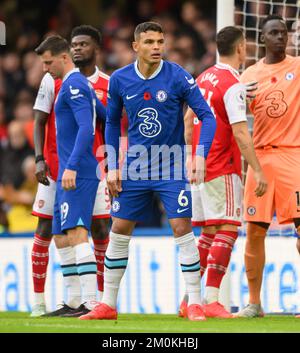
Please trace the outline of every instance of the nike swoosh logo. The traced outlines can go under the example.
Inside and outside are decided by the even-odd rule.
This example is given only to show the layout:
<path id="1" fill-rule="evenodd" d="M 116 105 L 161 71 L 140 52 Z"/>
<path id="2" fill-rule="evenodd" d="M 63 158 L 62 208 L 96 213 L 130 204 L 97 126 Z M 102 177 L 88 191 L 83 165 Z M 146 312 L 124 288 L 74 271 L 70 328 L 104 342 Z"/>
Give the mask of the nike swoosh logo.
<path id="1" fill-rule="evenodd" d="M 181 213 L 189 209 L 190 208 L 186 208 L 182 209 L 177 209 L 177 213 Z"/>
<path id="2" fill-rule="evenodd" d="M 137 96 L 139 94 L 137 94 L 130 96 L 126 95 L 126 99 L 129 100 Z"/>
<path id="3" fill-rule="evenodd" d="M 189 79 L 187 78 L 189 77 L 185 76 L 186 79 L 189 84 L 193 84 L 195 82 L 194 78 Z"/>

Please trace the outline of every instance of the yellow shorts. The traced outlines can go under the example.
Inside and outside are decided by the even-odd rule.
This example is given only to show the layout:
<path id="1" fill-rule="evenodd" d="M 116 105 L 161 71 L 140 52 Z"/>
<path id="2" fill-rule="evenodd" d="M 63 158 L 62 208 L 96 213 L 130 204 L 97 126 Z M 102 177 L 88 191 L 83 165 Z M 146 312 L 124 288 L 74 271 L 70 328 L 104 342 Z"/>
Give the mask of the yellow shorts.
<path id="1" fill-rule="evenodd" d="M 256 187 L 252 168 L 248 166 L 244 196 L 244 219 L 247 221 L 271 223 L 275 211 L 279 224 L 292 223 L 294 218 L 300 218 L 300 148 L 292 148 L 284 147 L 274 148 L 272 147 L 263 149 L 256 149 L 256 153 L 268 182 L 268 188 L 266 193 L 261 197 L 256 197 L 254 191 Z"/>

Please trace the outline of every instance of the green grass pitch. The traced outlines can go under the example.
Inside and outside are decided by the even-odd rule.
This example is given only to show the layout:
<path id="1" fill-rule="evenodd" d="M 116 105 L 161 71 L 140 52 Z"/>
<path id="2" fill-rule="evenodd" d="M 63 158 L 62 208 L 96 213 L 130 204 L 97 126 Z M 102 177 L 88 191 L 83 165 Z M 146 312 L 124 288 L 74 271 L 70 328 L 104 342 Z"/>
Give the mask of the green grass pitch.
<path id="1" fill-rule="evenodd" d="M 104 320 L 82 321 L 76 318 L 30 318 L 28 313 L 12 312 L 0 312 L 0 333 L 300 333 L 300 320 L 292 316 L 281 315 L 268 316 L 256 319 L 208 319 L 204 322 L 191 322 L 185 319 L 178 318 L 176 315 L 130 314 L 120 314 L 117 321 Z"/>

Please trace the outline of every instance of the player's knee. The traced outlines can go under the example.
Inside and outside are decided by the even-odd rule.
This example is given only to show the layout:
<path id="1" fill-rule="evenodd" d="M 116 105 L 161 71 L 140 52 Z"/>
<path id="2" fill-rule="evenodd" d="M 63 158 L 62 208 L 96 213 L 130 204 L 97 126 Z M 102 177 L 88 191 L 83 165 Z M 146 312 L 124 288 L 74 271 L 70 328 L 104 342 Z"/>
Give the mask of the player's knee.
<path id="1" fill-rule="evenodd" d="M 237 225 L 229 224 L 225 224 L 221 225 L 217 227 L 218 231 L 224 231 L 237 232 L 238 230 L 238 229 Z"/>
<path id="2" fill-rule="evenodd" d="M 60 249 L 65 248 L 70 246 L 69 240 L 67 236 L 65 235 L 55 235 L 54 238 L 55 245 L 57 249 Z"/>
<path id="3" fill-rule="evenodd" d="M 249 222 L 247 226 L 247 241 L 264 241 L 269 225 L 265 223 L 259 223 Z"/>
<path id="4" fill-rule="evenodd" d="M 175 237 L 179 237 L 192 232 L 192 229 L 191 222 L 190 218 L 172 218 L 174 219 L 169 219 L 169 222 L 172 229 L 173 233 Z"/>
<path id="5" fill-rule="evenodd" d="M 296 233 L 297 231 L 298 236 L 300 236 L 300 218 L 296 218 L 295 220 L 294 218 L 294 222 L 296 229 Z"/>
<path id="6" fill-rule="evenodd" d="M 36 228 L 36 233 L 42 237 L 47 239 L 52 238 L 52 221 L 51 219 L 39 218 L 38 223 L 37 230 Z"/>
<path id="7" fill-rule="evenodd" d="M 92 238 L 96 240 L 104 240 L 108 237 L 109 229 L 109 219 L 93 219 L 91 227 L 91 230 Z"/>
<path id="8" fill-rule="evenodd" d="M 216 226 L 203 226 L 202 229 L 202 233 L 209 234 L 215 234 L 217 230 Z"/>
<path id="9" fill-rule="evenodd" d="M 298 237 L 296 244 L 296 248 L 297 248 L 299 255 L 300 253 L 300 218 L 296 218 L 295 220 L 294 218 L 294 223 L 296 228 L 296 232 Z"/>
<path id="10" fill-rule="evenodd" d="M 114 218 L 113 221 L 113 223 L 111 229 L 112 232 L 118 234 L 127 235 L 131 235 L 135 226 L 136 223 L 133 221 L 131 221 L 123 219 L 118 218 Z"/>

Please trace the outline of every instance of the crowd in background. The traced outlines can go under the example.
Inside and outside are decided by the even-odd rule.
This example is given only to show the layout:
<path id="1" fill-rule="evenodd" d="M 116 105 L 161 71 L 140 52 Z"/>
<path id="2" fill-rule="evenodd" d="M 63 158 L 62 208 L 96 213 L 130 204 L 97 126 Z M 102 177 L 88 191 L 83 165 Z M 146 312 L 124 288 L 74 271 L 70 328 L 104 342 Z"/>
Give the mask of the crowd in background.
<path id="1" fill-rule="evenodd" d="M 72 28 L 83 23 L 91 24 L 100 29 L 103 37 L 101 52 L 98 58 L 98 67 L 109 75 L 115 70 L 134 61 L 135 56 L 131 46 L 135 26 L 141 22 L 151 20 L 161 23 L 165 31 L 166 45 L 165 59 L 176 62 L 184 67 L 195 77 L 205 69 L 215 63 L 216 46 L 215 41 L 215 1 L 138 0 L 133 2 L 119 1 L 91 1 L 99 11 L 99 19 L 93 19 L 93 24 L 82 18 L 82 12 L 91 12 L 91 18 L 95 8 L 87 8 L 80 2 L 83 10 L 78 10 L 78 1 L 54 1 L 50 3 L 26 0 L 24 1 L 11 0 L 3 1 L 0 10 L 0 20 L 6 24 L 6 45 L 0 48 L 0 210 L 0 232 L 6 230 L 18 232 L 31 231 L 35 228 L 35 218 L 30 216 L 32 204 L 34 200 L 37 184 L 35 178 L 35 165 L 33 145 L 33 104 L 43 75 L 41 62 L 33 49 L 48 35 L 57 33 L 69 39 Z M 157 200 L 156 211 L 145 226 L 161 226 L 164 221 L 164 215 Z"/>
<path id="2" fill-rule="evenodd" d="M 33 144 L 33 104 L 43 75 L 41 62 L 34 50 L 46 36 L 57 33 L 69 39 L 73 27 L 82 24 L 91 24 L 102 32 L 102 48 L 97 60 L 98 67 L 107 74 L 134 61 L 135 55 L 131 46 L 135 26 L 141 22 L 152 20 L 158 22 L 163 26 L 166 42 L 166 50 L 165 59 L 178 63 L 195 77 L 207 68 L 215 63 L 216 57 L 215 35 L 216 31 L 216 0 L 90 0 L 84 3 L 80 0 L 54 0 L 50 1 L 28 0 L 2 0 L 0 8 L 0 20 L 6 24 L 6 45 L 0 47 L 0 232 L 8 230 L 12 232 L 32 231 L 35 227 L 36 219 L 30 216 L 37 186 L 34 173 L 35 167 Z M 288 54 L 298 55 L 299 28 L 297 0 L 287 0 L 290 5 L 283 11 L 282 5 L 277 2 L 272 8 L 266 2 L 235 0 L 235 23 L 243 29 L 247 26 L 245 33 L 247 40 L 247 66 L 253 63 L 264 54 L 257 38 L 257 31 L 264 14 L 272 11 L 285 14 L 289 31 L 298 32 L 289 36 Z M 149 217 L 148 223 L 141 226 L 161 226 L 167 223 L 159 200 L 156 196 L 154 211 Z"/>

